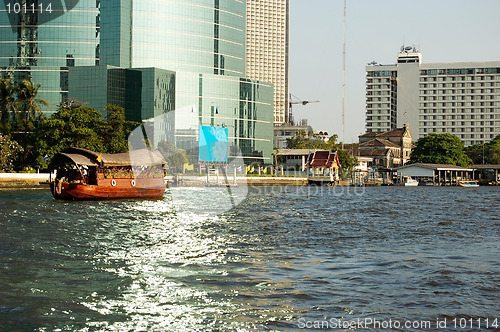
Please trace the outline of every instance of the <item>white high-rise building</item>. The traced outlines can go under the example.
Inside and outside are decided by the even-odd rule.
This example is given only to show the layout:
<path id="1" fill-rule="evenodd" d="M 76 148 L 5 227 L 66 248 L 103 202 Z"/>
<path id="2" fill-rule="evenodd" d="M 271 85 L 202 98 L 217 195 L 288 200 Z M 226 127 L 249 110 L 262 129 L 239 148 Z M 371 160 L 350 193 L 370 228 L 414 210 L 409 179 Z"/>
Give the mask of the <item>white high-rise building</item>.
<path id="1" fill-rule="evenodd" d="M 289 0 L 247 0 L 246 37 L 246 77 L 263 81 L 274 83 L 274 125 L 280 125 L 288 122 L 288 57 L 289 39 L 288 35 L 289 31 Z"/>
<path id="2" fill-rule="evenodd" d="M 401 127 L 408 123 L 414 140 L 431 133 L 449 133 L 458 136 L 466 146 L 487 142 L 500 134 L 500 61 L 488 62 L 443 63 L 423 64 L 421 54 L 413 47 L 402 47 L 395 65 L 380 65 L 373 62 L 366 67 L 366 132 L 382 132 Z"/>

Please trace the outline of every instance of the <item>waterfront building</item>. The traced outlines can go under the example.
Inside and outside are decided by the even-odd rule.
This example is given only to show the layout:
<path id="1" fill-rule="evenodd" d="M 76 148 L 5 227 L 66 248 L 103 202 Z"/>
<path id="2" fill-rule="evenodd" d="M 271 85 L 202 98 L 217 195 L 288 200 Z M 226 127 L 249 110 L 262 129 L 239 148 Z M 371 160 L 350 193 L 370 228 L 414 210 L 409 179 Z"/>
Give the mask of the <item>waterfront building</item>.
<path id="1" fill-rule="evenodd" d="M 411 152 L 412 146 L 412 137 L 411 132 L 408 125 L 405 124 L 402 128 L 398 128 L 386 131 L 387 132 L 370 132 L 363 134 L 359 136 L 359 146 L 381 146 L 376 144 L 367 144 L 370 142 L 376 140 L 383 143 L 387 147 L 393 146 L 398 148 L 397 153 L 395 157 L 399 159 L 398 164 L 403 165 L 407 163 L 410 159 Z"/>
<path id="2" fill-rule="evenodd" d="M 474 169 L 470 168 L 465 168 L 460 166 L 443 164 L 419 163 L 407 165 L 396 168 L 397 173 L 399 178 L 409 177 L 416 179 L 422 184 L 445 185 L 456 185 L 458 180 L 468 180 L 474 178 Z"/>
<path id="3" fill-rule="evenodd" d="M 177 147 L 185 150 L 192 151 L 197 148 L 200 125 L 228 128 L 229 157 L 237 157 L 240 150 L 246 162 L 256 162 L 260 164 L 272 164 L 272 109 L 273 87 L 270 83 L 254 81 L 249 79 L 229 76 L 222 80 L 219 75 L 169 71 L 156 68 L 135 68 L 127 69 L 108 66 L 70 68 L 70 95 L 78 100 L 91 100 L 88 105 L 99 110 L 109 103 L 124 107 L 128 119 L 137 122 L 147 122 L 153 129 L 149 138 L 155 144 L 164 139 L 174 141 Z M 203 94 L 198 90 L 203 87 Z M 168 113 L 168 117 L 161 116 Z"/>
<path id="4" fill-rule="evenodd" d="M 341 167 L 338 157 L 337 151 L 327 150 L 315 150 L 310 153 L 307 159 L 306 166 L 308 169 L 308 177 L 309 183 L 314 184 L 333 183 L 339 181 L 339 170 Z"/>
<path id="5" fill-rule="evenodd" d="M 422 54 L 414 47 L 402 47 L 397 59 L 397 64 L 389 65 L 382 65 L 372 62 L 366 68 L 366 132 L 382 132 L 401 127 L 407 122 L 415 140 L 430 133 L 449 133 L 458 136 L 467 146 L 488 141 L 500 134 L 500 61 L 484 62 L 442 63 L 426 64 L 422 62 Z"/>
<path id="6" fill-rule="evenodd" d="M 289 0 L 246 0 L 246 73 L 249 78 L 274 83 L 274 125 L 280 125 L 291 122 L 288 118 L 289 95 L 288 86 L 289 46 Z"/>
<path id="7" fill-rule="evenodd" d="M 277 149 L 275 153 L 277 160 L 277 165 L 281 165 L 286 171 L 297 171 L 304 172 L 306 169 L 306 165 L 307 159 L 311 152 L 315 152 L 315 149 L 288 149 Z"/>
<path id="8" fill-rule="evenodd" d="M 273 84 L 252 79 L 245 75 L 246 55 L 246 3 L 241 1 L 223 1 L 181 0 L 174 2 L 161 2 L 153 0 L 98 0 L 94 2 L 82 1 L 62 15 L 46 22 L 41 20 L 41 13 L 8 15 L 5 11 L 0 12 L 0 43 L 0 68 L 3 76 L 17 80 L 25 77 L 42 86 L 39 97 L 49 102 L 51 107 L 43 111 L 48 115 L 55 111 L 59 102 L 74 98 L 100 109 L 107 103 L 124 106 L 128 120 L 147 121 L 172 110 L 189 109 L 198 116 L 174 120 L 175 124 L 182 124 L 175 133 L 175 143 L 180 148 L 192 148 L 196 146 L 199 125 L 226 127 L 229 133 L 230 154 L 240 148 L 246 162 L 272 163 L 273 91 Z M 9 19 L 14 19 L 14 25 L 10 26 Z M 187 122 L 196 119 L 196 124 Z"/>
<path id="9" fill-rule="evenodd" d="M 274 148 L 281 149 L 288 149 L 288 140 L 294 137 L 302 134 L 305 138 L 309 138 L 313 131 L 312 127 L 308 125 L 306 120 L 302 120 L 302 123 L 298 125 L 283 125 L 274 127 Z"/>
<path id="10" fill-rule="evenodd" d="M 474 175 L 473 180 L 477 180 L 483 184 L 499 185 L 499 181 L 500 165 L 490 164 L 478 164 L 474 165 L 469 166 L 474 170 Z"/>
<path id="11" fill-rule="evenodd" d="M 393 129 L 385 132 L 368 132 L 359 136 L 359 145 L 357 151 L 353 151 L 353 155 L 357 157 L 371 158 L 371 161 L 368 162 L 368 166 L 376 168 L 378 167 L 389 168 L 405 165 L 410 160 L 412 145 L 412 136 L 408 125 L 403 126 L 405 127 Z"/>

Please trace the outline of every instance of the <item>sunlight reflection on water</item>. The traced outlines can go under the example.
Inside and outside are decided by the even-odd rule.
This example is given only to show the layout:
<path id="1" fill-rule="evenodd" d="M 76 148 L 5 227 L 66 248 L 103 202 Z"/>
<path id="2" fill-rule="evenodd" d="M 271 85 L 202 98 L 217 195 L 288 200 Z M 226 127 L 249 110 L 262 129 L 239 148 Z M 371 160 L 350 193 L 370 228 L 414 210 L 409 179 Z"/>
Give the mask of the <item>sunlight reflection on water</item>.
<path id="1" fill-rule="evenodd" d="M 141 237 L 142 246 L 125 246 L 107 251 L 102 258 L 110 262 L 121 261 L 123 266 L 118 268 L 111 266 L 105 270 L 124 278 L 128 276 L 132 281 L 129 287 L 120 291 L 124 294 L 119 299 L 95 298 L 82 304 L 104 315 L 108 315 L 114 312 L 123 312 L 131 320 L 127 322 L 118 322 L 114 325 L 105 325 L 109 329 L 150 328 L 162 328 L 177 329 L 216 324 L 217 317 L 225 313 L 237 311 L 232 301 L 238 292 L 223 293 L 214 287 L 203 288 L 204 280 L 224 277 L 228 276 L 227 260 L 238 261 L 238 256 L 227 257 L 228 245 L 223 237 L 203 232 L 204 227 L 225 223 L 224 217 L 209 217 L 217 207 L 219 201 L 212 199 L 218 195 L 207 195 L 207 190 L 203 188 L 199 190 L 185 190 L 175 195 L 176 204 L 171 203 L 173 199 L 169 197 L 162 201 L 146 201 L 130 204 L 130 209 L 138 212 L 149 218 L 129 229 L 135 237 Z M 215 203 L 215 209 L 209 207 Z M 200 197 L 207 197 L 204 202 Z M 216 187 L 211 191 L 219 191 Z M 189 286 L 185 280 L 191 281 Z M 222 199 L 222 204 L 228 203 Z"/>

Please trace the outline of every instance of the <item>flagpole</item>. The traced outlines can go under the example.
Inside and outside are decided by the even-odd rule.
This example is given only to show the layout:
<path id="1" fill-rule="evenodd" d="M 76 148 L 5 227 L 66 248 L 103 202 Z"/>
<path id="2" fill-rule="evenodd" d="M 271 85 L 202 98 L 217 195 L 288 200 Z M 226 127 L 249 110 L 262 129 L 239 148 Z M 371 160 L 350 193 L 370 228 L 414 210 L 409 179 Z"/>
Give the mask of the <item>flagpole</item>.
<path id="1" fill-rule="evenodd" d="M 346 65 L 346 1 L 348 0 L 344 0 L 344 9 L 343 30 L 343 60 L 342 81 L 342 150 L 344 149 L 344 145 L 345 117 L 345 87 Z"/>

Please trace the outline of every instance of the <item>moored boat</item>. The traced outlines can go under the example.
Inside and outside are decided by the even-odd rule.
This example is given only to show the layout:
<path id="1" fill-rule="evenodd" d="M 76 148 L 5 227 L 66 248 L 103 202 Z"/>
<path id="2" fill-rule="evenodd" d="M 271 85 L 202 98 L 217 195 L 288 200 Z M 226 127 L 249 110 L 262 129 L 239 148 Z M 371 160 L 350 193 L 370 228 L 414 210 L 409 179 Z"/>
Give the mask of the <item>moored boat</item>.
<path id="1" fill-rule="evenodd" d="M 145 198 L 162 198 L 165 191 L 164 168 L 165 162 L 159 153 L 145 149 L 116 154 L 103 154 L 80 148 L 68 148 L 55 155 L 49 166 L 50 171 L 56 170 L 55 180 L 50 183 L 51 192 L 56 199 L 80 200 L 91 199 Z"/>
<path id="2" fill-rule="evenodd" d="M 420 185 L 418 184 L 420 183 L 416 180 L 410 177 L 406 177 L 408 178 L 405 178 L 404 182 L 404 186 L 411 187 Z"/>
<path id="3" fill-rule="evenodd" d="M 462 187 L 479 187 L 479 186 L 478 182 L 474 181 L 458 181 L 458 185 Z"/>

